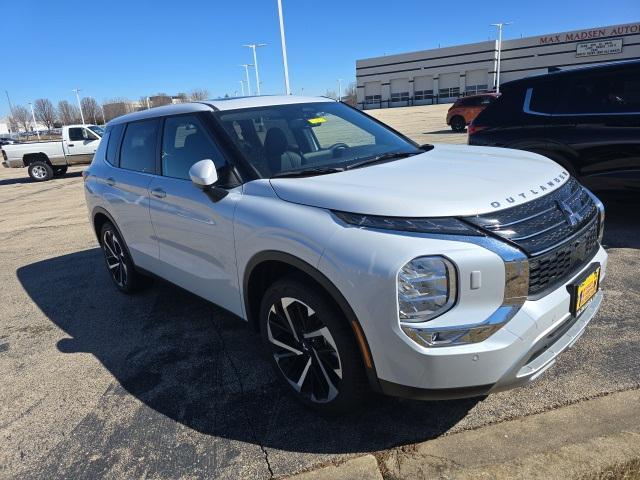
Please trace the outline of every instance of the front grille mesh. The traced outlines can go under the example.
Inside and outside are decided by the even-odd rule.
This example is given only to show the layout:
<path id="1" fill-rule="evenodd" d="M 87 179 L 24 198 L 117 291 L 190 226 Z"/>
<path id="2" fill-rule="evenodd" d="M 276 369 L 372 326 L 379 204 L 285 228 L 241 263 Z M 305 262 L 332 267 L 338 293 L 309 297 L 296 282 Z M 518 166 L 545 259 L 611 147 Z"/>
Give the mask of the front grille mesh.
<path id="1" fill-rule="evenodd" d="M 586 190 L 575 179 L 571 178 L 557 190 L 542 197 L 520 205 L 492 213 L 464 218 L 470 222 L 491 234 L 498 236 L 516 245 L 530 257 L 530 278 L 529 295 L 536 295 L 564 281 L 580 268 L 597 251 L 598 223 L 597 206 Z"/>

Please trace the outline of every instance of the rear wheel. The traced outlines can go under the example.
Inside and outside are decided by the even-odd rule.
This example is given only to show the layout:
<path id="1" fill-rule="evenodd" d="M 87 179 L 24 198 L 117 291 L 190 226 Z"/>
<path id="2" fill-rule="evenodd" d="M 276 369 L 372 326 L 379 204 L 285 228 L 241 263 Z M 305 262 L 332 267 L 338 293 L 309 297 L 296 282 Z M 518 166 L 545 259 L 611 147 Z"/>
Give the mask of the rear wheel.
<path id="1" fill-rule="evenodd" d="M 54 167 L 54 175 L 59 176 L 66 174 L 67 170 L 68 170 L 68 166 L 62 166 L 58 167 Z"/>
<path id="2" fill-rule="evenodd" d="M 127 294 L 136 292 L 144 285 L 144 279 L 136 270 L 124 241 L 113 224 L 109 222 L 105 222 L 101 229 L 100 242 L 104 255 L 107 268 L 112 279 L 118 289 Z"/>
<path id="3" fill-rule="evenodd" d="M 454 116 L 451 120 L 450 124 L 453 131 L 458 132 L 462 132 L 464 131 L 466 127 L 466 123 L 465 119 L 461 116 Z"/>
<path id="4" fill-rule="evenodd" d="M 305 405 L 323 413 L 336 414 L 351 410 L 363 401 L 368 388 L 363 364 L 348 322 L 327 296 L 317 293 L 318 289 L 295 277 L 288 277 L 278 281 L 268 288 L 262 301 L 260 313 L 261 333 L 278 376 L 283 380 L 292 394 Z"/>
<path id="5" fill-rule="evenodd" d="M 28 167 L 28 173 L 31 178 L 35 181 L 40 182 L 49 180 L 54 177 L 54 172 L 51 166 L 46 162 L 39 160 L 30 163 Z"/>

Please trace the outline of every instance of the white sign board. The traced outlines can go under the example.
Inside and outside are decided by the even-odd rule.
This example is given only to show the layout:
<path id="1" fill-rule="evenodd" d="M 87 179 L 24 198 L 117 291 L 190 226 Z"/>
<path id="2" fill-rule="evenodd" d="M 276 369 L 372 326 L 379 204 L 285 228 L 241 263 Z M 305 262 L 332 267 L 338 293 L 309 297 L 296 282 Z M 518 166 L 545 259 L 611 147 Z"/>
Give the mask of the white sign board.
<path id="1" fill-rule="evenodd" d="M 623 38 L 618 38 L 616 39 L 611 39 L 578 43 L 576 49 L 576 57 L 584 57 L 602 55 L 617 54 L 622 52 L 623 44 Z"/>

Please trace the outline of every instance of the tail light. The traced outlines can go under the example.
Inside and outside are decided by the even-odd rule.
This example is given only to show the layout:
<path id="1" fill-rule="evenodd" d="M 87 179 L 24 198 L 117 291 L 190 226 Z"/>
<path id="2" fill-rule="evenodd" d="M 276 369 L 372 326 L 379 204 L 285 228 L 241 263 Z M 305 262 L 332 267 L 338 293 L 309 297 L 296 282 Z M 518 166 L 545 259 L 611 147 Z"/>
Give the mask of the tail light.
<path id="1" fill-rule="evenodd" d="M 470 136 L 480 131 L 484 130 L 489 127 L 486 126 L 478 125 L 477 125 L 472 122 L 468 127 L 467 132 L 468 130 L 468 135 Z"/>

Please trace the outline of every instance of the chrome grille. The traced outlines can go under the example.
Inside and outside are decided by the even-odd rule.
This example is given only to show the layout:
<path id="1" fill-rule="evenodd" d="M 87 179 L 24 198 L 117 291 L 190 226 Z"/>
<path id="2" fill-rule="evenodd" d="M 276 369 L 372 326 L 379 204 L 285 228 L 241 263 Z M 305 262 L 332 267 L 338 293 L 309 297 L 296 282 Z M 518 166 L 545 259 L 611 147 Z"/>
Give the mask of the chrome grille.
<path id="1" fill-rule="evenodd" d="M 570 178 L 565 184 L 555 191 L 525 204 L 509 208 L 504 210 L 466 218 L 466 220 L 487 231 L 514 243 L 528 254 L 534 256 L 554 247 L 576 232 L 580 230 L 593 218 L 597 215 L 597 207 L 585 189 L 575 179 Z"/>
<path id="2" fill-rule="evenodd" d="M 494 235 L 498 236 L 518 246 L 529 256 L 529 296 L 537 295 L 565 281 L 588 261 L 598 249 L 598 208 L 588 192 L 574 179 L 570 178 L 566 183 L 555 191 L 528 203 L 492 213 L 464 218 L 469 222 Z"/>

